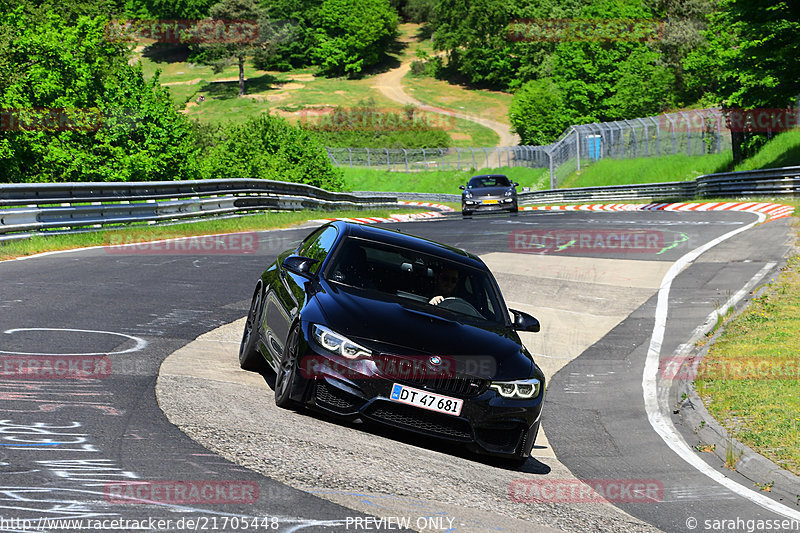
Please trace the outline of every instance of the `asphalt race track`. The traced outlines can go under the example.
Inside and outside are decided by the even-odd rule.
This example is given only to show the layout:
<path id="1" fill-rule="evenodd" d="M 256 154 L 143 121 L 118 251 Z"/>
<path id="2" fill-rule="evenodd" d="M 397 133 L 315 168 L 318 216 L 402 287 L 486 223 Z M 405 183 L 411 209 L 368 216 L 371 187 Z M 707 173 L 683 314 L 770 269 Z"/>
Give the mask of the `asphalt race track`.
<path id="1" fill-rule="evenodd" d="M 800 516 L 796 495 L 762 492 L 753 498 L 753 483 L 727 468 L 712 454 L 688 451 L 706 470 L 688 461 L 667 430 L 672 427 L 690 446 L 698 443 L 693 429 L 682 422 L 671 381 L 652 372 L 654 365 L 680 351 L 707 317 L 743 288 L 764 284 L 780 268 L 791 243 L 789 218 L 745 228 L 758 220 L 745 212 L 633 212 L 629 213 L 533 212 L 510 216 L 484 216 L 398 224 L 394 228 L 464 248 L 482 256 L 494 272 L 510 306 L 531 312 L 542 320 L 542 333 L 523 336 L 550 380 L 541 439 L 527 465 L 515 470 L 450 447 L 373 428 L 341 424 L 317 415 L 276 410 L 267 378 L 235 368 L 239 325 L 225 326 L 245 316 L 256 278 L 278 252 L 291 247 L 309 232 L 309 227 L 248 235 L 258 247 L 207 251 L 150 246 L 80 250 L 0 263 L 0 475 L 0 531 L 79 530 L 45 520 L 83 520 L 85 529 L 176 531 L 192 530 L 393 531 L 404 525 L 418 531 L 747 531 L 746 520 L 778 521 Z M 624 481 L 649 483 L 648 498 L 622 496 L 613 503 L 576 501 L 563 494 L 546 503 L 530 501 L 531 486 L 568 486 L 575 478 L 627 485 Z M 64 379 L 56 374 L 21 375 L 19 366 L 58 360 L 95 366 L 97 379 Z M 670 269 L 681 257 L 738 229 L 743 231 L 718 243 L 678 272 Z M 544 239 L 555 232 L 580 236 L 570 247 Z M 739 519 L 742 528 L 715 529 L 715 521 Z M 204 356 L 188 351 L 203 334 Z M 661 331 L 656 316 L 667 317 Z M 667 275 L 673 282 L 659 292 Z"/>

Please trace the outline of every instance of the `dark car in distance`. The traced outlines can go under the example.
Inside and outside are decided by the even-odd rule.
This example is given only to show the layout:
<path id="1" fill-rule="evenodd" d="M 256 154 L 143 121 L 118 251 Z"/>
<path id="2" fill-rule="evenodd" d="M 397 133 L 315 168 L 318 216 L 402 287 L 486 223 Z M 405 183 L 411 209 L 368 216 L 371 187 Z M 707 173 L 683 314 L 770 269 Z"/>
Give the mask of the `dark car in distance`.
<path id="1" fill-rule="evenodd" d="M 508 211 L 513 213 L 518 211 L 517 193 L 516 188 L 519 184 L 515 182 L 511 182 L 506 175 L 498 174 L 488 174 L 471 177 L 465 186 L 460 186 L 462 193 L 462 214 L 467 216 L 477 211 Z"/>
<path id="2" fill-rule="evenodd" d="M 545 390 L 544 375 L 520 340 L 517 331 L 539 331 L 539 321 L 526 313 L 507 309 L 494 277 L 480 258 L 468 252 L 404 233 L 361 224 L 335 221 L 314 230 L 297 248 L 281 253 L 257 281 L 238 354 L 241 368 L 275 372 L 275 404 L 289 408 L 307 407 L 351 420 L 360 419 L 463 444 L 472 450 L 522 463 L 528 457 L 538 432 Z"/>

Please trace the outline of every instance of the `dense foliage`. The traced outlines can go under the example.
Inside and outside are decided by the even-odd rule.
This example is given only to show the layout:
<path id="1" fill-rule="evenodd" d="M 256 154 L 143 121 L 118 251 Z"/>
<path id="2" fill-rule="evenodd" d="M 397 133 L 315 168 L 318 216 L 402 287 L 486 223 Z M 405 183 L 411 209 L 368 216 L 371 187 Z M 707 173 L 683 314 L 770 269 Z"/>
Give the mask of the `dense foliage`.
<path id="1" fill-rule="evenodd" d="M 200 163 L 202 175 L 207 178 L 246 178 L 267 179 L 305 183 L 330 190 L 340 190 L 344 184 L 340 170 L 333 168 L 324 148 L 317 138 L 308 131 L 292 126 L 282 118 L 264 114 L 249 120 L 243 124 L 220 127 L 203 143 L 209 145 Z"/>
<path id="2" fill-rule="evenodd" d="M 342 183 L 326 159 L 320 138 L 330 145 L 429 147 L 450 144 L 445 131 L 419 123 L 397 127 L 292 127 L 276 117 L 260 116 L 241 126 L 200 127 L 176 112 L 157 77 L 145 82 L 140 68 L 129 63 L 129 43 L 108 37 L 109 21 L 116 18 L 171 19 L 245 19 L 258 21 L 258 42 L 196 45 L 194 57 L 215 65 L 233 61 L 240 65 L 240 92 L 244 92 L 243 63 L 251 60 L 259 69 L 317 65 L 322 73 L 334 76 L 361 76 L 384 62 L 395 41 L 399 17 L 424 23 L 422 35 L 432 35 L 437 55 L 423 55 L 413 71 L 479 87 L 514 91 L 508 117 L 524 143 L 545 144 L 553 141 L 570 124 L 634 118 L 682 108 L 718 106 L 728 110 L 795 107 L 800 90 L 800 11 L 788 0 L 155 0 L 0 0 L 0 173 L 4 181 L 163 180 L 226 176 L 279 177 L 336 188 Z M 732 129 L 735 162 L 743 159 L 764 142 L 766 133 L 753 128 Z"/>
<path id="3" fill-rule="evenodd" d="M 795 105 L 800 89 L 800 65 L 796 59 L 800 50 L 800 11 L 787 0 L 523 0 L 441 0 L 427 20 L 432 28 L 435 48 L 445 53 L 447 60 L 431 69 L 416 65 L 416 73 L 433 70 L 438 77 L 461 80 L 479 87 L 516 91 L 509 118 L 524 142 L 552 142 L 563 130 L 560 125 L 635 118 L 687 107 L 721 106 L 725 108 L 784 108 Z M 732 132 L 736 161 L 764 141 L 760 132 Z"/>
<path id="4" fill-rule="evenodd" d="M 278 117 L 262 115 L 242 125 L 208 128 L 194 124 L 175 109 L 166 89 L 160 86 L 158 76 L 145 82 L 140 66 L 129 65 L 129 43 L 107 37 L 108 19 L 100 16 L 91 17 L 72 11 L 62 15 L 22 8 L 0 12 L 0 178 L 4 182 L 120 181 L 142 181 L 238 177 L 256 177 L 302 182 L 337 190 L 343 183 L 314 134 L 290 125 Z"/>
<path id="5" fill-rule="evenodd" d="M 366 69 L 383 61 L 396 36 L 398 21 L 398 15 L 387 0 L 278 0 L 267 4 L 266 9 L 271 20 L 292 23 L 292 39 L 284 39 L 277 43 L 270 55 L 257 57 L 257 65 L 287 68 L 312 65 L 319 66 L 321 73 L 334 76 L 358 76 Z"/>
<path id="6" fill-rule="evenodd" d="M 34 24 L 20 9 L 0 15 L 3 57 L 0 61 L 0 106 L 3 110 L 4 126 L 0 132 L 0 167 L 3 180 L 13 182 L 40 181 L 167 180 L 195 177 L 194 160 L 195 150 L 189 123 L 174 110 L 167 92 L 159 86 L 157 77 L 149 82 L 144 82 L 140 68 L 128 65 L 126 48 L 120 43 L 106 40 L 104 19 L 81 17 L 73 25 L 54 14 Z"/>

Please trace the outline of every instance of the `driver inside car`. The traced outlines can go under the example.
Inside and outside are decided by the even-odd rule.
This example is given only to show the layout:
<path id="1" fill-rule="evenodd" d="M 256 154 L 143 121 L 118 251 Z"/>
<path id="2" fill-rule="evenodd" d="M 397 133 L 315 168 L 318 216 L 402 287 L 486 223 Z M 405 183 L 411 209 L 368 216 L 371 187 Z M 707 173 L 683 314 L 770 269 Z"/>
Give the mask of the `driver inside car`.
<path id="1" fill-rule="evenodd" d="M 435 295 L 427 302 L 432 305 L 437 305 L 442 302 L 445 298 L 454 296 L 459 282 L 459 273 L 457 269 L 447 267 L 443 267 L 437 274 L 435 279 L 434 292 Z"/>

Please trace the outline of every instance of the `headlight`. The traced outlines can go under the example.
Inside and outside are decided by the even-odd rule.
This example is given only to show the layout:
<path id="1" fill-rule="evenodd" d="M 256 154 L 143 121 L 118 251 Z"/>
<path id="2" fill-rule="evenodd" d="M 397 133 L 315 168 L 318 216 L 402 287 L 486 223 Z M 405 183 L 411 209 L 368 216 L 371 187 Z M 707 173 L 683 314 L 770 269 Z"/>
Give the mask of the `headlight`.
<path id="1" fill-rule="evenodd" d="M 470 191 L 465 191 L 464 193 L 464 197 L 467 198 L 472 198 L 473 196 L 472 192 Z"/>
<path id="2" fill-rule="evenodd" d="M 372 356 L 371 351 L 353 342 L 342 335 L 335 332 L 324 326 L 312 324 L 311 329 L 314 340 L 321 346 L 331 352 L 349 359 L 360 359 Z"/>
<path id="3" fill-rule="evenodd" d="M 505 190 L 504 196 L 508 197 L 513 195 L 513 190 L 507 190 L 506 192 Z"/>
<path id="4" fill-rule="evenodd" d="M 538 397 L 541 385 L 538 379 L 532 378 L 530 379 L 505 382 L 498 381 L 490 383 L 490 388 L 496 390 L 503 398 L 528 399 Z"/>

